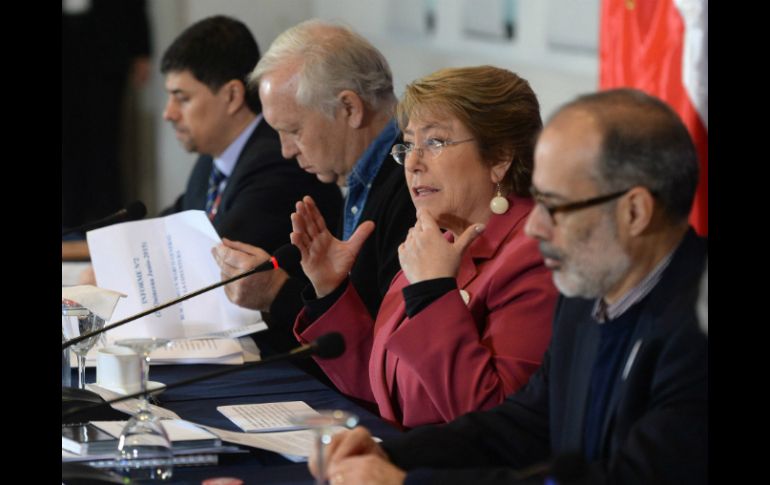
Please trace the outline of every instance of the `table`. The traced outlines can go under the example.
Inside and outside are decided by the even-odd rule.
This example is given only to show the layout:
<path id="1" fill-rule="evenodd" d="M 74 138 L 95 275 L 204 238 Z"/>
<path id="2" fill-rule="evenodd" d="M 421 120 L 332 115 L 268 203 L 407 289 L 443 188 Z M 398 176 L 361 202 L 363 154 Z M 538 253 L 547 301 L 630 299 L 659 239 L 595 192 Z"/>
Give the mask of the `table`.
<path id="1" fill-rule="evenodd" d="M 370 429 L 375 436 L 386 439 L 399 435 L 399 430 L 288 362 L 280 362 L 248 369 L 197 383 L 165 391 L 156 397 L 158 404 L 175 412 L 182 418 L 199 423 L 236 431 L 240 431 L 232 422 L 216 410 L 216 406 L 302 400 L 315 409 L 341 409 L 358 414 L 361 424 Z M 275 453 L 263 450 L 249 449 L 249 453 L 220 455 L 218 466 L 176 467 L 171 481 L 162 483 L 185 484 L 200 484 L 203 479 L 215 477 L 237 477 L 247 484 L 313 484 L 313 480 L 307 469 L 307 463 L 294 463 Z M 220 365 L 153 365 L 150 371 L 150 379 L 169 385 L 179 381 L 221 369 Z M 87 370 L 87 382 L 95 382 L 95 370 L 91 368 Z M 260 344 L 264 356 L 270 355 L 270 351 Z"/>

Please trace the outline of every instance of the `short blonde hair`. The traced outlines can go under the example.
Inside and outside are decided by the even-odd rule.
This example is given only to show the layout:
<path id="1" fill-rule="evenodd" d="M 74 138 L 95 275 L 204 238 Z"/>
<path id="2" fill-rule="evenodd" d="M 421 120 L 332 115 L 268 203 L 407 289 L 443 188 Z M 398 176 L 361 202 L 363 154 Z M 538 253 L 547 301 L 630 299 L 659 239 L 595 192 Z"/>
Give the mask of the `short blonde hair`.
<path id="1" fill-rule="evenodd" d="M 528 197 L 533 167 L 534 148 L 537 136 L 542 128 L 539 103 L 528 82 L 512 72 L 504 69 L 486 65 L 484 66 L 442 69 L 408 84 L 403 97 L 397 107 L 397 117 L 400 128 L 404 131 L 411 117 L 418 117 L 422 113 L 447 113 L 459 119 L 462 124 L 467 127 L 477 141 L 482 158 L 488 165 L 494 165 L 506 158 L 511 159 L 512 163 L 501 184 L 518 195 Z"/>
<path id="2" fill-rule="evenodd" d="M 301 64 L 296 99 L 299 104 L 319 111 L 332 118 L 338 105 L 337 95 L 344 90 L 350 90 L 358 94 L 369 108 L 379 112 L 386 109 L 391 116 L 397 100 L 394 93 L 391 70 L 383 54 L 364 38 L 345 26 L 314 19 L 301 23 L 286 30 L 278 36 L 258 63 L 249 77 L 249 89 L 257 89 L 262 76 L 292 62 Z"/>

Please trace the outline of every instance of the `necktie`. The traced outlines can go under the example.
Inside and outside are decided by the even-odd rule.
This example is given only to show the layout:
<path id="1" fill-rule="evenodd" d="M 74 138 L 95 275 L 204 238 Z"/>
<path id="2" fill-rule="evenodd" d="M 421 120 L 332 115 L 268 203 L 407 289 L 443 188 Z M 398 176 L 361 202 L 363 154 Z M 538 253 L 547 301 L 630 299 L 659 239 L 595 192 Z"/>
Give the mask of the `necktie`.
<path id="1" fill-rule="evenodd" d="M 214 165 L 209 178 L 209 183 L 206 200 L 205 209 L 209 219 L 213 220 L 218 208 L 221 197 L 219 193 L 219 188 L 222 182 L 226 177 L 224 173 L 222 172 Z"/>

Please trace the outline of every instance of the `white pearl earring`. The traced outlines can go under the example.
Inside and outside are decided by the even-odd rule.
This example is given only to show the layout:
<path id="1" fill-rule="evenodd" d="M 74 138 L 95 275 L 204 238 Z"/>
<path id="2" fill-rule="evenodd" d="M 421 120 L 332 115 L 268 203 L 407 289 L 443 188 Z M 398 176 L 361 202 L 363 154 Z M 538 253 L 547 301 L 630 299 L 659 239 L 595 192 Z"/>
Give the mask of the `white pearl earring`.
<path id="1" fill-rule="evenodd" d="M 490 208 L 493 213 L 500 215 L 506 213 L 509 207 L 509 203 L 507 199 L 502 195 L 501 186 L 498 182 L 496 189 L 496 195 L 492 199 L 490 203 Z"/>

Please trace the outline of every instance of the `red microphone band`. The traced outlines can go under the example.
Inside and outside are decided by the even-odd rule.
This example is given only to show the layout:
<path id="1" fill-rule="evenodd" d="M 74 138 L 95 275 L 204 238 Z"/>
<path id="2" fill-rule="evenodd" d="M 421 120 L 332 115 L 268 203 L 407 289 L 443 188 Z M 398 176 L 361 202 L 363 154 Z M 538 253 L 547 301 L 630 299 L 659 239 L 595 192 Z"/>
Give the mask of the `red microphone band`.
<path id="1" fill-rule="evenodd" d="M 271 261 L 274 269 L 278 269 L 279 267 L 279 265 L 277 259 L 273 256 L 272 255 L 270 259 Z"/>

